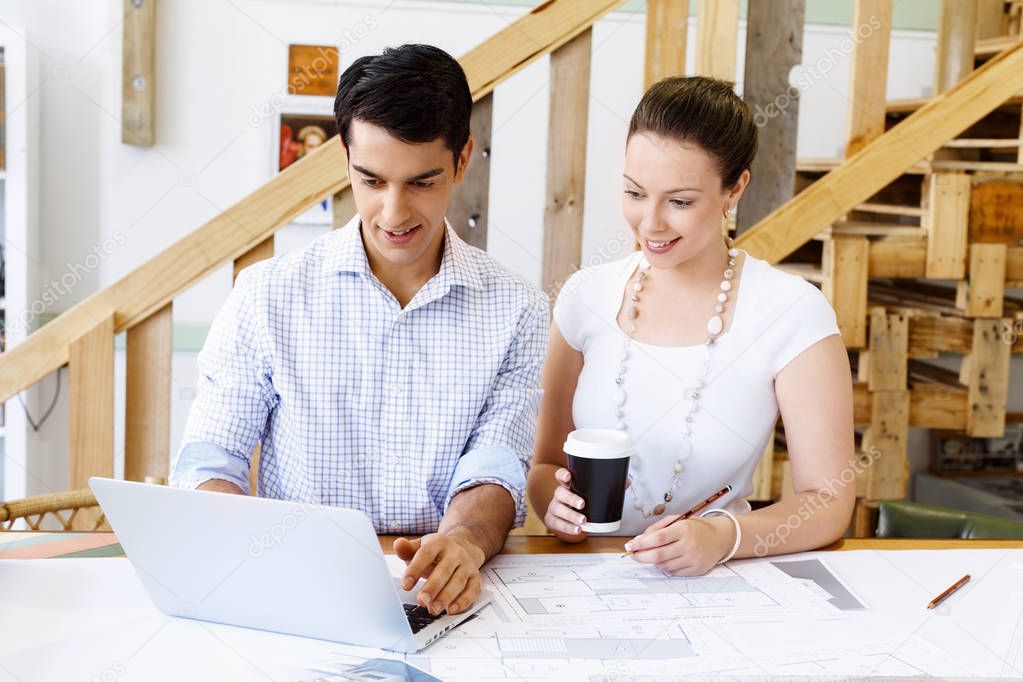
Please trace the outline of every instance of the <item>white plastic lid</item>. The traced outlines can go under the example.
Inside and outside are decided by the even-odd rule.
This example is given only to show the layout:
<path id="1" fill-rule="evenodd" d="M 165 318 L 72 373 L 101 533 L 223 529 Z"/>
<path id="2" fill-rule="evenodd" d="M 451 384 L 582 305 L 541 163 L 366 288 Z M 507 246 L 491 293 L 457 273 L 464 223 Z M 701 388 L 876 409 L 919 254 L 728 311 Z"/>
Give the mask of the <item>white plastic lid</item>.
<path id="1" fill-rule="evenodd" d="M 568 435 L 563 447 L 565 453 L 575 456 L 592 459 L 617 459 L 634 455 L 632 440 L 627 433 L 621 430 L 605 429 L 580 429 L 572 432 Z"/>

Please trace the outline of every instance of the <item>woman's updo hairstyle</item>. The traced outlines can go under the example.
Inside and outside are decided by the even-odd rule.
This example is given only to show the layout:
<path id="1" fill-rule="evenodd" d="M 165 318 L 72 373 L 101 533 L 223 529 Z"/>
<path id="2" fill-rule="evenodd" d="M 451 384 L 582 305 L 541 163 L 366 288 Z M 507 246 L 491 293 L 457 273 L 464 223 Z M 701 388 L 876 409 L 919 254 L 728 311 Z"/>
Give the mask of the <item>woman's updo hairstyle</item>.
<path id="1" fill-rule="evenodd" d="M 734 84 L 709 77 L 695 76 L 691 77 L 668 77 L 654 84 L 643 96 L 631 119 L 628 137 L 640 132 L 650 132 L 665 138 L 697 144 L 715 159 L 724 189 L 732 187 L 739 179 L 743 171 L 751 166 L 757 150 L 758 131 L 749 107 L 734 91 Z"/>

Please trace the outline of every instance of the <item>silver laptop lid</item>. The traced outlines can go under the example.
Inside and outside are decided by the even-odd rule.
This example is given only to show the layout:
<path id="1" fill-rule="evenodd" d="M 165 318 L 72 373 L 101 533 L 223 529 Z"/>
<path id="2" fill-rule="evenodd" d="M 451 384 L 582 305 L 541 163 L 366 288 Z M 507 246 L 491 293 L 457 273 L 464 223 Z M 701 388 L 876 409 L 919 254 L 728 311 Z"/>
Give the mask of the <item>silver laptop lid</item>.
<path id="1" fill-rule="evenodd" d="M 370 520 L 360 511 L 261 498 L 182 489 L 93 477 L 89 483 L 118 538 L 157 607 L 172 615 L 400 651 L 416 651 L 401 599 Z"/>

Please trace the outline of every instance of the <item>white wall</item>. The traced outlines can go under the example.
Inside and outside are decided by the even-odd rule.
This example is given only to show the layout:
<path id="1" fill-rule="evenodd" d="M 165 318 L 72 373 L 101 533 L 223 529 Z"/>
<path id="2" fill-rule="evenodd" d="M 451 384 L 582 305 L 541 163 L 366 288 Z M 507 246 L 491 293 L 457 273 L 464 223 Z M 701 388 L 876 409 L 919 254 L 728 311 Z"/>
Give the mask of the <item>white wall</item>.
<path id="1" fill-rule="evenodd" d="M 156 47 L 156 147 L 147 149 L 120 144 L 121 1 L 115 0 L 69 3 L 58 0 L 0 0 L 0 18 L 24 29 L 41 65 L 36 83 L 29 84 L 40 113 L 39 167 L 40 289 L 78 266 L 98 247 L 102 263 L 59 297 L 49 311 L 56 314 L 109 284 L 268 180 L 272 173 L 276 119 L 253 114 L 279 100 L 285 86 L 288 43 L 342 44 L 342 69 L 359 56 L 405 42 L 431 42 L 458 56 L 497 31 L 525 10 L 520 7 L 372 0 L 328 4 L 320 2 L 174 0 L 158 4 Z M 496 258 L 533 281 L 539 282 L 548 100 L 548 59 L 541 59 L 498 87 L 495 96 L 491 194 L 490 251 Z M 641 93 L 644 15 L 619 11 L 595 25 L 586 186 L 584 262 L 607 253 L 622 229 L 619 207 L 620 164 L 628 118 Z M 836 156 L 841 151 L 847 104 L 849 62 L 840 45 L 848 30 L 832 26 L 807 26 L 803 62 L 828 73 L 804 91 L 800 107 L 799 151 L 802 156 Z M 934 34 L 926 32 L 895 31 L 892 43 L 888 93 L 894 97 L 921 96 L 932 79 Z M 29 492 L 66 485 L 66 405 L 61 405 L 36 439 L 30 461 L 41 482 L 30 483 Z M 223 267 L 175 301 L 175 322 L 209 323 L 230 289 L 230 267 Z M 195 379 L 194 354 L 174 353 L 172 438 L 176 448 Z M 319 228 L 291 227 L 278 235 L 278 250 L 300 247 L 323 231 Z M 54 382 L 52 375 L 41 384 L 39 405 L 46 405 Z M 114 248 L 103 248 L 109 238 L 124 242 Z M 119 358 L 119 385 L 123 390 L 123 359 Z M 119 391 L 118 412 L 122 424 L 123 391 Z M 690 53 L 696 43 L 690 26 Z"/>

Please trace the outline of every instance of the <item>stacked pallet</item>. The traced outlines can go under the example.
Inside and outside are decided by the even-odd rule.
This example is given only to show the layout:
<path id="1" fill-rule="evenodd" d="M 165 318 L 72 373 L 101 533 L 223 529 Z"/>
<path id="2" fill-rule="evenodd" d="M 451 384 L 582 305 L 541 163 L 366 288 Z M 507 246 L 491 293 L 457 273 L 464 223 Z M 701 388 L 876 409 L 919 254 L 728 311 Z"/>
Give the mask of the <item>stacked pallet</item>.
<path id="1" fill-rule="evenodd" d="M 1006 290 L 1023 286 L 1023 97 L 1017 95 L 917 164 L 787 258 L 780 266 L 819 284 L 833 304 L 854 371 L 855 418 L 861 467 L 856 467 L 857 507 L 853 535 L 868 535 L 877 500 L 904 497 L 908 491 L 907 433 L 910 427 L 956 430 L 972 436 L 1001 436 L 1004 430 L 1011 353 L 1023 354 L 1023 302 L 1006 295 Z M 944 1 L 938 41 L 934 94 L 946 91 L 995 54 L 1023 39 L 1020 28 L 1023 0 Z M 873 41 L 864 41 L 854 55 L 851 122 L 846 157 L 923 106 L 927 99 L 877 103 L 878 83 L 866 84 L 859 75 L 886 71 L 888 32 L 882 29 Z M 780 429 L 757 471 L 757 499 L 777 499 L 792 492 L 783 435 Z M 842 159 L 802 159 L 797 162 L 796 193 L 808 187 L 841 163 Z M 960 356 L 958 373 L 929 362 L 945 352 Z M 858 2 L 860 8 L 886 8 L 885 2 Z"/>

